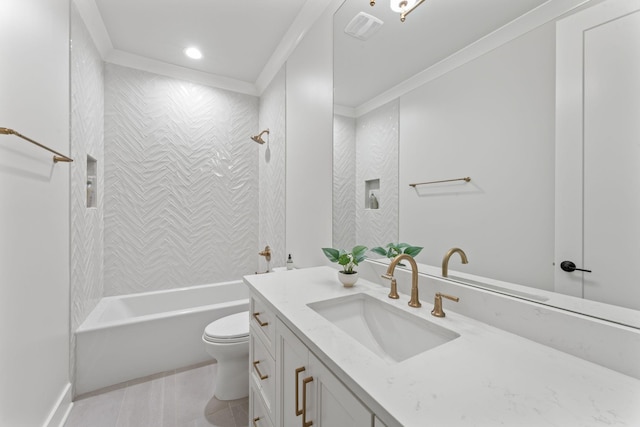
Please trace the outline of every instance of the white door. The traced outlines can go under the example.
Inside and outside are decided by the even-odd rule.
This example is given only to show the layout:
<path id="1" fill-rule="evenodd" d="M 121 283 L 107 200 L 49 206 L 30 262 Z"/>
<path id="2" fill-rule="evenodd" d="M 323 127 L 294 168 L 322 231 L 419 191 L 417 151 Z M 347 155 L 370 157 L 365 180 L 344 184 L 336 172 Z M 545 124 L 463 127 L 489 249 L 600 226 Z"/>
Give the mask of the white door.
<path id="1" fill-rule="evenodd" d="M 640 0 L 610 0 L 569 17 L 558 23 L 557 63 L 556 204 L 556 290 L 563 293 L 634 309 L 640 309 L 640 255 Z M 590 273 L 577 271 L 569 272 L 560 268 L 563 261 L 572 261 L 577 268 L 588 269 Z"/>

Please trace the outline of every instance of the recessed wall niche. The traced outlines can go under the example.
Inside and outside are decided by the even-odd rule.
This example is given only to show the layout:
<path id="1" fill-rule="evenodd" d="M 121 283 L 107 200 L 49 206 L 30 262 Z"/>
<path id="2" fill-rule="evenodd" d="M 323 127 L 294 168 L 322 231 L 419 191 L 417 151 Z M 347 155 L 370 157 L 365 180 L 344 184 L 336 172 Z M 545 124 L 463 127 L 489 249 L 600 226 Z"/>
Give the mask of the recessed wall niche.
<path id="1" fill-rule="evenodd" d="M 97 208 L 97 160 L 89 155 L 87 157 L 87 172 L 86 195 L 86 204 L 87 208 Z"/>
<path id="2" fill-rule="evenodd" d="M 365 209 L 379 209 L 380 203 L 379 197 L 380 191 L 380 179 L 374 179 L 370 180 L 365 180 L 365 193 L 364 191 L 365 198 L 365 204 L 364 202 Z"/>

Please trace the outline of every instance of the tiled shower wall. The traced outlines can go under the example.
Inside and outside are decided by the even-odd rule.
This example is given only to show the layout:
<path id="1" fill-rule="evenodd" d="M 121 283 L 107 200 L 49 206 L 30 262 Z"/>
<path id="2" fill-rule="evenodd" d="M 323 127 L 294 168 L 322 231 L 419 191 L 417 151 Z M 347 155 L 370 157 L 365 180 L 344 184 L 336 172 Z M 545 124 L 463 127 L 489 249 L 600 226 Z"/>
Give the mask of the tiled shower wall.
<path id="1" fill-rule="evenodd" d="M 351 249 L 355 244 L 364 245 L 370 248 L 398 241 L 398 163 L 399 101 L 395 100 L 356 119 L 335 115 L 334 124 L 333 245 L 338 248 Z M 366 204 L 365 181 L 379 179 L 380 187 L 375 193 L 379 201 L 379 209 L 368 209 Z M 371 257 L 379 257 L 371 253 Z"/>
<path id="2" fill-rule="evenodd" d="M 399 195 L 398 176 L 399 166 L 398 162 L 399 128 L 399 100 L 395 100 L 358 118 L 356 124 L 356 237 L 357 243 L 369 247 L 384 246 L 388 243 L 398 241 L 399 229 Z M 380 189 L 375 192 L 379 202 L 379 209 L 365 209 L 365 180 L 380 179 Z"/>
<path id="3" fill-rule="evenodd" d="M 76 330 L 103 295 L 103 246 L 104 230 L 103 223 L 104 205 L 103 201 L 104 187 L 104 146 L 103 142 L 104 112 L 103 62 L 88 32 L 73 3 L 72 3 L 71 26 L 71 156 L 74 160 L 69 166 L 71 170 L 71 204 L 70 208 L 71 220 L 71 265 L 70 308 L 71 332 Z M 87 208 L 87 154 L 97 160 L 96 208 Z M 71 372 L 74 373 L 74 352 L 71 350 Z M 75 335 L 71 334 L 71 348 L 74 349 Z"/>
<path id="4" fill-rule="evenodd" d="M 258 266 L 257 256 L 259 219 L 258 166 L 258 146 L 248 138 L 258 127 L 258 98 L 191 83 L 107 63 L 105 71 L 105 199 L 104 296 L 117 295 L 181 287 L 237 279 L 256 270 Z"/>
<path id="5" fill-rule="evenodd" d="M 339 115 L 334 115 L 334 124 L 333 179 L 333 223 L 332 227 L 333 239 L 333 247 L 343 249 L 350 249 L 356 245 L 356 201 L 355 197 L 356 189 L 356 166 L 355 150 L 356 138 L 356 119 Z"/>
<path id="6" fill-rule="evenodd" d="M 260 251 L 268 244 L 272 250 L 271 268 L 284 266 L 286 261 L 285 242 L 285 159 L 286 152 L 285 121 L 285 71 L 283 67 L 260 97 L 259 124 L 256 133 L 268 128 L 270 132 L 268 136 L 263 135 L 263 139 L 268 143 L 259 146 L 259 202 L 260 218 L 258 247 Z M 259 264 L 259 271 L 265 271 L 267 262 L 262 259 Z"/>

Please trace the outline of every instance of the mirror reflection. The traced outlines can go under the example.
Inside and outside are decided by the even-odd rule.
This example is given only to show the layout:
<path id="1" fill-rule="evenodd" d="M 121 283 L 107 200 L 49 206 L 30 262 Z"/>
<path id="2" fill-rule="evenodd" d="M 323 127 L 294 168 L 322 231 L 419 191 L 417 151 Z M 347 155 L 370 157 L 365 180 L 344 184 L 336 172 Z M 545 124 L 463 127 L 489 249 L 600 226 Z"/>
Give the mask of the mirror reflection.
<path id="1" fill-rule="evenodd" d="M 415 260 L 434 268 L 427 273 L 439 276 L 443 256 L 453 247 L 462 248 L 470 261 L 465 266 L 454 258 L 449 265 L 449 278 L 508 292 L 524 298 L 640 327 L 640 288 L 632 285 L 639 272 L 628 262 L 640 254 L 640 228 L 637 219 L 640 214 L 637 141 L 640 135 L 637 124 L 640 68 L 637 13 L 621 12 L 615 17 L 602 1 L 581 2 L 525 1 L 455 2 L 434 0 L 424 3 L 401 23 L 398 15 L 380 0 L 373 8 L 366 1 L 347 0 L 334 17 L 335 116 L 334 139 L 334 247 L 350 247 L 357 243 L 371 247 L 401 241 L 425 247 Z M 345 27 L 363 11 L 384 23 L 365 41 L 345 33 Z M 412 187 L 408 184 L 454 179 L 471 176 L 471 181 L 455 181 Z M 573 269 L 560 269 L 563 261 L 573 262 Z"/>

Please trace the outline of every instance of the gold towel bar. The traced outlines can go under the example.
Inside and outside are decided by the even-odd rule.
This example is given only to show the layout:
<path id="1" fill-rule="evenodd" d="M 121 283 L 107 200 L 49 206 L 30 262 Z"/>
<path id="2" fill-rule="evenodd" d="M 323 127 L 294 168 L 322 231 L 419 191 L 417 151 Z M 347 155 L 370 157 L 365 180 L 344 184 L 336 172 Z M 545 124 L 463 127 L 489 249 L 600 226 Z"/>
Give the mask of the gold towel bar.
<path id="1" fill-rule="evenodd" d="M 471 177 L 463 177 L 465 178 L 451 179 L 447 180 L 443 180 L 427 182 L 409 184 L 409 186 L 414 187 L 414 188 L 419 185 L 426 185 L 431 184 L 448 182 L 459 181 L 463 181 L 467 182 L 471 181 Z"/>
<path id="2" fill-rule="evenodd" d="M 0 127 L 0 134 L 9 135 L 15 135 L 21 138 L 50 152 L 56 154 L 53 158 L 54 163 L 61 162 L 73 162 L 73 159 L 47 147 L 42 144 L 27 137 L 12 129 Z"/>

